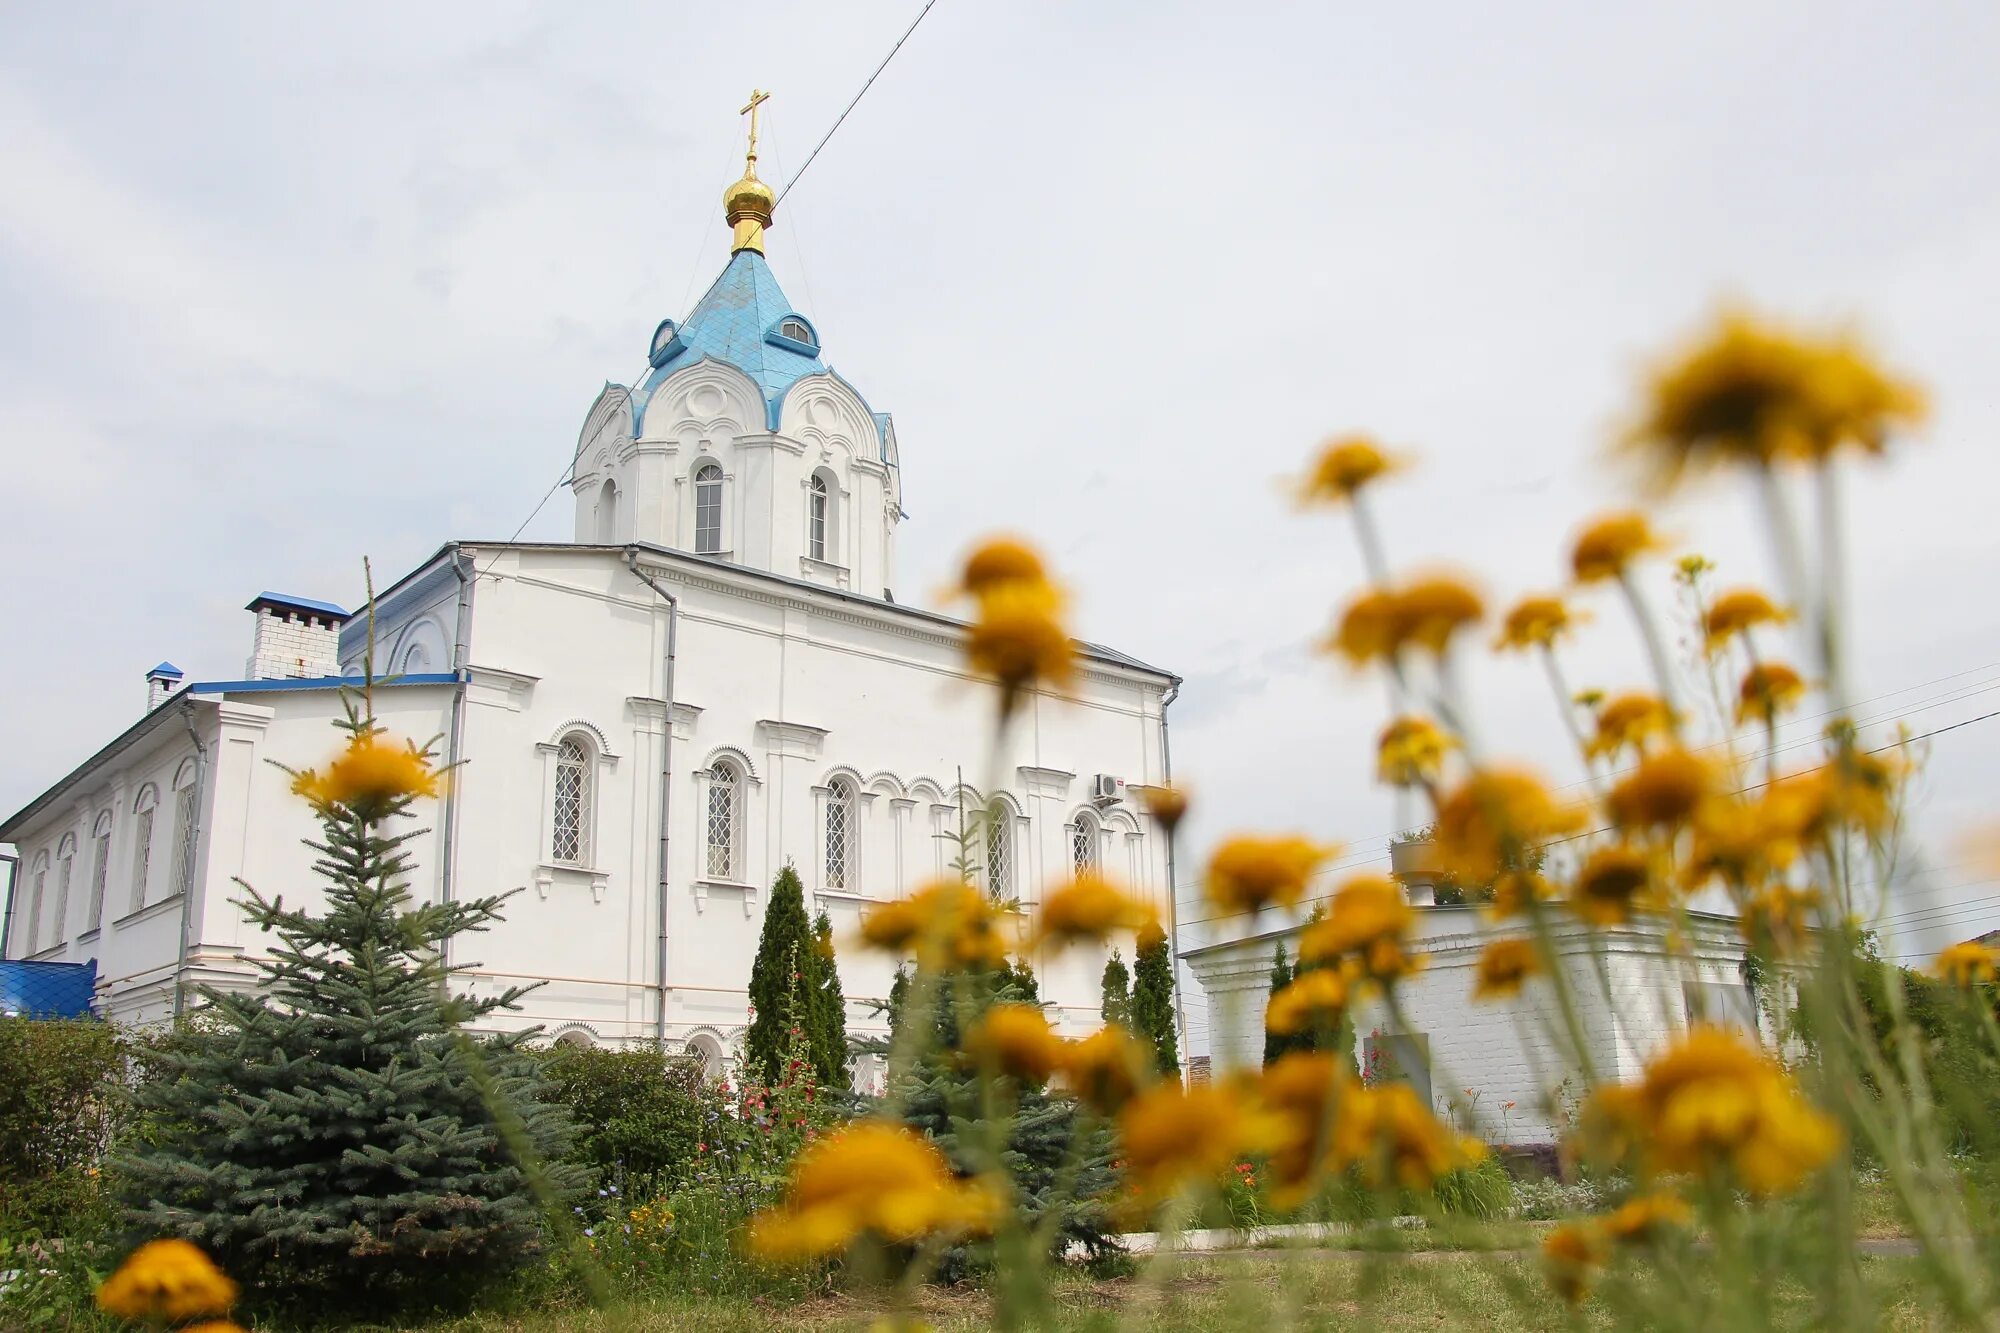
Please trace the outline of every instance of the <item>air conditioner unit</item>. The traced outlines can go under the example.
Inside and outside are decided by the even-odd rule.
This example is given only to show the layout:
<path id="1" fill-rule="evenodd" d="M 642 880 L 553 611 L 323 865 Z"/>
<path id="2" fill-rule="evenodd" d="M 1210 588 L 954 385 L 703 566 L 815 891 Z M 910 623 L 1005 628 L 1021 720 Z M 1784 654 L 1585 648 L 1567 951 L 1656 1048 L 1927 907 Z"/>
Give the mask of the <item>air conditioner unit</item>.
<path id="1" fill-rule="evenodd" d="M 1121 799 L 1125 784 L 1124 780 L 1108 774 L 1099 774 L 1093 778 L 1091 798 L 1094 802 L 1101 803 L 1115 802 Z"/>

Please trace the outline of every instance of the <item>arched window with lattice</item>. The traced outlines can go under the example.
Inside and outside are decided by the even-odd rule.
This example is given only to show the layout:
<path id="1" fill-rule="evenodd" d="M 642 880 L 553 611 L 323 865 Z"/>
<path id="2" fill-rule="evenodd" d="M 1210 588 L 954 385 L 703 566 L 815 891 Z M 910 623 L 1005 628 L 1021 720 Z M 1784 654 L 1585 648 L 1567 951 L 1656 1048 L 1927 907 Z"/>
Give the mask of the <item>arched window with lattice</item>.
<path id="1" fill-rule="evenodd" d="M 130 910 L 136 912 L 145 906 L 152 855 L 156 814 L 159 801 L 157 788 L 151 783 L 146 783 L 140 790 L 134 802 L 134 851 L 132 877 L 130 888 Z"/>
<path id="2" fill-rule="evenodd" d="M 1100 867 L 1100 827 L 1097 817 L 1089 811 L 1079 811 L 1070 828 L 1072 866 L 1075 873 L 1096 872 Z"/>
<path id="3" fill-rule="evenodd" d="M 71 889 L 78 852 L 76 837 L 72 834 L 65 834 L 59 843 L 56 856 L 56 871 L 57 881 L 52 920 L 52 943 L 60 945 L 68 938 L 68 917 Z"/>
<path id="4" fill-rule="evenodd" d="M 187 891 L 193 879 L 197 837 L 196 828 L 198 794 L 195 763 L 191 759 L 183 762 L 174 780 L 175 797 L 174 852 L 171 887 L 171 893 L 176 896 Z"/>
<path id="5" fill-rule="evenodd" d="M 851 891 L 856 881 L 856 846 L 859 834 L 857 793 L 853 780 L 837 776 L 829 785 L 824 810 L 824 888 Z"/>
<path id="6" fill-rule="evenodd" d="M 551 810 L 551 857 L 557 863 L 575 866 L 588 865 L 591 857 L 591 839 L 594 804 L 595 752 L 590 740 L 580 732 L 570 732 L 558 742 L 556 757 Z"/>
<path id="7" fill-rule="evenodd" d="M 705 820 L 705 875 L 711 879 L 732 882 L 738 880 L 741 862 L 743 775 L 732 761 L 720 760 L 713 765 L 708 781 Z"/>
<path id="8" fill-rule="evenodd" d="M 701 554 L 718 554 L 722 553 L 723 471 L 715 462 L 706 462 L 696 469 L 693 482 L 695 518 L 694 531 L 694 550 Z"/>
<path id="9" fill-rule="evenodd" d="M 112 847 L 113 815 L 108 809 L 99 814 L 93 829 L 92 842 L 91 880 L 87 914 L 86 931 L 97 931 L 102 925 Z"/>
<path id="10" fill-rule="evenodd" d="M 985 835 L 985 862 L 989 895 L 997 900 L 1013 896 L 1013 816 L 1006 805 L 996 801 L 990 810 Z"/>

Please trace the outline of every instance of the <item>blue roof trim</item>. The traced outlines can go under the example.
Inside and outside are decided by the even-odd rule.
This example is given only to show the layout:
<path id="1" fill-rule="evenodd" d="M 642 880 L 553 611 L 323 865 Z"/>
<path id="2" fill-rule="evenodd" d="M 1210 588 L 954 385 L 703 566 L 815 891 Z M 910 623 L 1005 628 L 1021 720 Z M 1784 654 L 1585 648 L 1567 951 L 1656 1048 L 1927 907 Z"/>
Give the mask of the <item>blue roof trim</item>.
<path id="1" fill-rule="evenodd" d="M 195 682 L 186 687 L 185 692 L 193 694 L 235 693 L 358 688 L 363 680 L 359 675 L 306 678 Z M 459 683 L 460 677 L 456 672 L 419 673 L 379 678 L 374 682 L 377 688 Z"/>
<path id="2" fill-rule="evenodd" d="M 184 673 L 169 661 L 162 661 L 147 673 L 147 678 L 162 677 L 177 679 L 183 678 Z"/>
<path id="3" fill-rule="evenodd" d="M 266 591 L 261 593 L 249 603 L 246 609 L 266 602 L 310 611 L 314 611 L 346 619 L 350 613 L 337 605 L 319 600 Z"/>

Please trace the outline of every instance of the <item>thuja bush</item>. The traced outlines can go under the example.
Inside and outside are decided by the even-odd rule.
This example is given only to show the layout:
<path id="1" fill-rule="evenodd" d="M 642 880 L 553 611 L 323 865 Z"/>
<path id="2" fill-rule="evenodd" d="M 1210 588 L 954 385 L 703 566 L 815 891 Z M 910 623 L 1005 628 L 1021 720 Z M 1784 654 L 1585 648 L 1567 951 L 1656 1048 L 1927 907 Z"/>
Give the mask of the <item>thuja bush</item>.
<path id="1" fill-rule="evenodd" d="M 626 1196 L 672 1186 L 696 1160 L 707 1113 L 721 1098 L 693 1059 L 667 1054 L 654 1043 L 613 1050 L 559 1044 L 534 1053 L 548 1086 L 546 1099 L 567 1109 L 575 1133 L 566 1160 L 592 1170 L 604 1191 L 616 1186 Z"/>

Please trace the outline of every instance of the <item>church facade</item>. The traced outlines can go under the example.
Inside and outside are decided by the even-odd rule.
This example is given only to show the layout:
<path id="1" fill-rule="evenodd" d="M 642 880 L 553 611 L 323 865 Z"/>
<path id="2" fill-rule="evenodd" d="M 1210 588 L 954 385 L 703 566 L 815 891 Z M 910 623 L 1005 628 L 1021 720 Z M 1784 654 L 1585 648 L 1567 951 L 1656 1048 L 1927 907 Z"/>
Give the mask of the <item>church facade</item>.
<path id="1" fill-rule="evenodd" d="M 373 650 L 378 720 L 393 733 L 436 742 L 454 780 L 424 815 L 412 893 L 423 899 L 511 893 L 501 925 L 451 945 L 474 991 L 541 981 L 509 1023 L 543 1025 L 555 1039 L 610 1044 L 656 1039 L 719 1064 L 748 1023 L 746 985 L 772 878 L 790 864 L 844 946 L 871 903 L 903 896 L 961 863 L 978 882 L 1032 914 L 1043 886 L 1095 865 L 1171 913 L 1167 836 L 1144 811 L 1143 789 L 1167 781 L 1166 707 L 1179 683 L 1171 673 L 1086 643 L 1070 697 L 1036 696 L 1000 754 L 992 754 L 993 689 L 965 669 L 963 623 L 899 599 L 893 575 L 902 481 L 894 425 L 827 362 L 817 327 L 787 301 L 761 251 L 774 200 L 755 173 L 754 140 L 746 175 L 724 194 L 735 243 L 728 265 L 685 323 L 662 322 L 632 385 L 608 384 L 588 412 L 573 461 L 573 543 L 452 541 L 378 594 L 373 623 L 324 602 L 260 595 L 251 663 L 242 680 L 188 683 L 164 662 L 151 677 L 145 716 L 0 827 L 22 856 L 7 922 L 6 957 L 97 963 L 100 1011 L 127 1021 L 159 1020 L 190 1002 L 194 985 L 249 986 L 263 941 L 234 905 L 240 880 L 293 901 L 313 901 L 310 811 L 290 793 L 286 769 L 323 762 L 341 739 L 330 724 Z M 1030 958 L 1064 1030 L 1096 1027 L 1103 952 Z M 839 952 L 851 1031 L 879 1030 L 893 966 L 848 946 Z"/>

